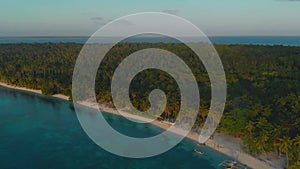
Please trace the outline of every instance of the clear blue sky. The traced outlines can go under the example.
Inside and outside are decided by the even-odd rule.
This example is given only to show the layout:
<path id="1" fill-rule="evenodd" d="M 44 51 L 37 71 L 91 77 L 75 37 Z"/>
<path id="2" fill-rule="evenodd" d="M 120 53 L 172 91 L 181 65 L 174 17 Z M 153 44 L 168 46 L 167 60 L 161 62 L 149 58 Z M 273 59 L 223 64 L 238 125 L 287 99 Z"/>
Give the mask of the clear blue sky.
<path id="1" fill-rule="evenodd" d="M 89 36 L 103 25 L 109 21 L 125 15 L 140 12 L 159 12 L 163 11 L 175 14 L 189 20 L 200 28 L 208 35 L 300 35 L 300 0 L 202 0 L 121 0 L 0 0 L 0 36 Z"/>

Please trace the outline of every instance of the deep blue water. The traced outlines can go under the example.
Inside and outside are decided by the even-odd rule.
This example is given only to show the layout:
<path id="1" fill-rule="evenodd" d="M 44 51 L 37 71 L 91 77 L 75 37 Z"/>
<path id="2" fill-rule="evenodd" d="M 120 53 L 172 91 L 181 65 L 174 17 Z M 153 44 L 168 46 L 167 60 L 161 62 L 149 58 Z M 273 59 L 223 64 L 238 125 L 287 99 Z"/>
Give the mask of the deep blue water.
<path id="1" fill-rule="evenodd" d="M 214 36 L 209 38 L 213 44 L 243 44 L 264 45 L 273 45 L 296 46 L 300 46 L 300 36 Z M 34 37 L 23 38 L 17 37 L 14 38 L 10 37 L 0 37 L 0 44 L 4 44 L 8 43 L 12 44 L 17 43 L 43 43 L 50 42 L 54 43 L 59 42 L 71 42 L 83 44 L 87 41 L 87 37 L 55 37 L 51 38 L 47 37 L 38 37 L 40 38 Z M 151 43 L 162 42 L 168 43 L 173 42 L 177 42 L 173 40 L 161 37 L 136 37 L 134 38 L 130 38 L 129 42 L 149 42 Z M 113 38 L 102 38 L 97 42 L 104 43 L 111 43 Z M 186 38 L 187 41 L 193 42 L 197 42 L 198 39 L 190 38 Z"/>
<path id="2" fill-rule="evenodd" d="M 117 156 L 107 152 L 93 143 L 83 131 L 78 121 L 75 113 L 70 103 L 59 99 L 50 98 L 30 93 L 0 87 L 0 169 L 58 169 L 62 168 L 79 169 L 178 169 L 213 169 L 218 168 L 217 164 L 227 158 L 225 156 L 207 148 L 201 148 L 197 147 L 195 142 L 185 139 L 173 149 L 161 155 L 144 159 L 131 159 Z M 109 114 L 105 114 L 106 118 L 112 126 L 121 132 L 130 135 L 134 133 L 144 135 L 154 135 L 162 131 L 161 129 L 150 125 L 136 124 L 118 116 Z M 206 153 L 200 156 L 192 152 L 196 147 Z"/>

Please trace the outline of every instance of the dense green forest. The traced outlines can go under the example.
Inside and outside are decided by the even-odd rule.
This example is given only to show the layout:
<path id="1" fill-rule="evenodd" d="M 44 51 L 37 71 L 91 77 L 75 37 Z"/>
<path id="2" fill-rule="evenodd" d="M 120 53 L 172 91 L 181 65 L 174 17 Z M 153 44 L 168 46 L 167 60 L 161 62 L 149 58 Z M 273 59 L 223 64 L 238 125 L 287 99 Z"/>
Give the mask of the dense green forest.
<path id="1" fill-rule="evenodd" d="M 300 168 L 300 47 L 244 45 L 215 45 L 225 69 L 227 84 L 227 101 L 224 115 L 218 130 L 242 139 L 246 150 L 256 154 L 271 152 L 278 152 L 289 159 L 289 168 Z M 0 44 L 0 81 L 20 86 L 36 89 L 41 89 L 45 95 L 60 93 L 71 96 L 71 88 L 73 68 L 82 46 L 81 44 L 69 43 L 45 43 L 41 44 Z M 194 130 L 198 131 L 206 118 L 210 103 L 210 81 L 204 67 L 191 50 L 183 44 L 145 43 L 122 43 L 115 46 L 107 55 L 99 67 L 96 83 L 96 93 L 98 101 L 113 106 L 110 91 L 110 83 L 114 70 L 123 59 L 130 54 L 141 49 L 150 48 L 161 48 L 174 53 L 180 57 L 189 65 L 197 80 L 201 96 L 201 106 Z M 172 121 L 176 116 L 180 107 L 180 96 L 178 87 L 172 77 L 163 71 L 153 70 L 147 70 L 138 74 L 131 83 L 130 90 L 130 97 L 134 106 L 141 110 L 146 110 L 149 106 L 148 95 L 153 89 L 158 88 L 166 92 L 168 100 L 166 108 L 161 118 Z"/>

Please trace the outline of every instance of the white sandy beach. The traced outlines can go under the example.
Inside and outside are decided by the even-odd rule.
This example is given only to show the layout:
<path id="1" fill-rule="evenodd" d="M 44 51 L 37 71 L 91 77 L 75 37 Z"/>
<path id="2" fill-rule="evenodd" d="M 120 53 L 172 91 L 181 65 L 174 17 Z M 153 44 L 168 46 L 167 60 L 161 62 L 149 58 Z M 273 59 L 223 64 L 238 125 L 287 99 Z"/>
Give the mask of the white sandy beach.
<path id="1" fill-rule="evenodd" d="M 257 169 L 278 169 L 282 168 L 282 160 L 277 159 L 275 158 L 267 160 L 262 161 L 250 155 L 242 149 L 241 142 L 239 139 L 223 134 L 216 133 L 213 139 L 209 139 L 206 143 L 207 146 L 228 156 L 252 168 Z M 97 109 L 101 108 L 105 112 L 120 115 L 116 110 L 108 107 L 104 107 L 94 103 L 86 102 L 80 102 L 79 104 L 92 108 L 96 108 Z M 19 87 L 10 85 L 0 82 L 0 85 L 6 87 L 14 89 L 26 91 L 35 93 L 42 94 L 41 90 L 37 90 L 29 89 L 23 87 Z M 121 113 L 128 118 L 131 118 L 140 121 L 149 121 L 150 119 L 143 117 L 124 112 Z M 168 129 L 171 125 L 171 124 L 167 122 L 163 122 L 155 120 L 151 123 L 154 125 L 164 129 Z M 197 142 L 200 135 L 191 131 L 187 137 Z M 60 94 L 53 95 L 53 96 L 61 99 L 68 100 L 70 97 Z M 183 135 L 182 131 L 180 129 L 176 131 L 176 134 Z M 267 157 L 262 158 L 267 159 Z"/>
<path id="2" fill-rule="evenodd" d="M 15 86 L 6 84 L 7 83 L 0 82 L 0 85 L 8 88 L 20 90 L 25 91 L 31 92 L 39 94 L 42 94 L 42 91 L 41 90 L 29 89 L 28 88 Z"/>
<path id="3" fill-rule="evenodd" d="M 20 90 L 24 91 L 31 92 L 42 95 L 42 91 L 40 90 L 33 89 L 29 89 L 25 87 L 22 87 L 10 85 L 6 84 L 7 83 L 0 82 L 0 86 L 2 86 L 13 89 Z M 52 97 L 60 98 L 61 99 L 68 100 L 69 98 L 69 96 L 67 96 L 60 94 L 54 94 L 56 95 L 52 95 Z"/>
<path id="4" fill-rule="evenodd" d="M 246 152 L 242 150 L 241 141 L 241 140 L 225 134 L 223 134 L 215 133 L 213 139 L 209 139 L 206 143 L 206 147 L 207 146 L 232 158 L 252 168 L 257 169 L 281 169 L 281 161 L 278 161 L 278 159 L 274 159 L 268 163 L 265 161 L 260 160 L 250 155 Z M 99 108 L 103 111 L 109 113 L 115 114 L 116 115 L 120 115 L 120 113 L 115 109 L 98 105 L 87 101 L 83 101 L 79 103 L 79 104 L 92 108 L 99 109 Z M 151 121 L 151 119 L 131 114 L 123 111 L 121 114 L 127 118 L 132 118 L 138 121 Z M 166 122 L 160 121 L 155 120 L 150 123 L 154 125 L 166 130 L 171 126 L 171 124 Z M 186 137 L 197 142 L 199 139 L 199 134 L 198 134 L 194 132 L 190 132 Z M 184 135 L 183 130 L 179 129 L 175 131 L 175 134 L 182 135 Z"/>

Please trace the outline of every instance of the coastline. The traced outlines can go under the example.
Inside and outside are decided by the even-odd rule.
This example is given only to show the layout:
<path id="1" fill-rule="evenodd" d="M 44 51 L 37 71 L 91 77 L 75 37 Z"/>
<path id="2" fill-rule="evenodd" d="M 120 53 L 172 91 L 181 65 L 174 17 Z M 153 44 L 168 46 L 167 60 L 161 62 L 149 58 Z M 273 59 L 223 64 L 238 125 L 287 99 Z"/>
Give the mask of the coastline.
<path id="1" fill-rule="evenodd" d="M 23 91 L 30 92 L 41 95 L 43 95 L 41 90 L 34 89 L 30 89 L 25 87 L 21 87 L 13 85 L 10 85 L 6 83 L 0 82 L 0 86 L 1 86 L 12 89 L 19 90 Z M 68 96 L 61 94 L 55 94 L 50 97 L 52 97 L 59 98 L 65 100 L 69 100 L 69 96 Z"/>
<path id="2" fill-rule="evenodd" d="M 207 139 L 206 146 L 215 150 L 220 153 L 224 154 L 254 169 L 276 169 L 283 168 L 279 166 L 275 167 L 270 166 L 270 164 L 257 158 L 252 156 L 243 150 L 240 144 L 240 140 L 236 140 L 232 142 L 232 137 L 227 135 L 216 133 L 213 139 Z M 100 108 L 105 112 L 120 116 L 120 113 L 115 110 L 115 109 L 103 106 L 85 101 L 78 103 L 87 107 L 99 109 Z M 34 93 L 42 95 L 41 90 L 29 89 L 24 87 L 20 87 L 6 84 L 7 83 L 0 82 L 0 86 L 12 89 L 20 90 Z M 147 121 L 151 121 L 151 119 L 139 116 L 124 112 L 121 114 L 132 119 L 144 122 Z M 156 126 L 165 130 L 169 128 L 173 124 L 156 120 L 150 123 Z M 185 137 L 197 142 L 198 142 L 199 134 L 191 132 Z M 69 97 L 61 94 L 57 94 L 50 96 L 53 97 L 62 99 L 68 101 Z M 179 130 L 174 134 L 183 135 L 183 132 Z M 228 145 L 228 143 L 232 143 L 233 146 Z"/>

